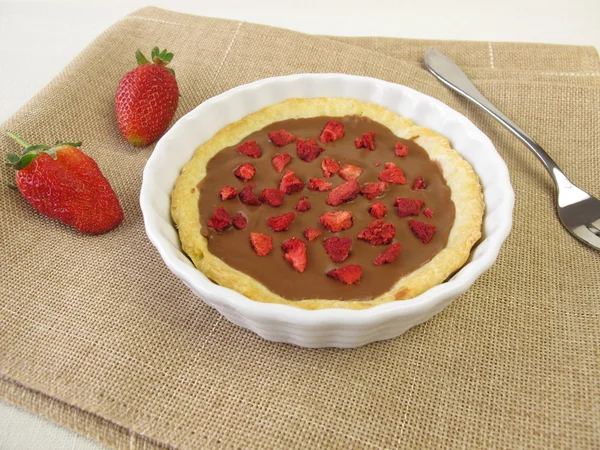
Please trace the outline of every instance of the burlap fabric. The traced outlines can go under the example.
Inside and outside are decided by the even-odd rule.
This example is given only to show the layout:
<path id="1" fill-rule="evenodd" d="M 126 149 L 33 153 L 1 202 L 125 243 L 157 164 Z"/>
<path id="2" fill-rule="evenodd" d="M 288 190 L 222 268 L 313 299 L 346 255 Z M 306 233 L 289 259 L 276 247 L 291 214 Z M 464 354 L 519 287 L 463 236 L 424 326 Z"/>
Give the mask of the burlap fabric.
<path id="1" fill-rule="evenodd" d="M 564 231 L 554 213 L 554 188 L 541 165 L 516 139 L 489 118 L 443 87 L 422 66 L 423 50 L 435 46 L 457 61 L 486 95 L 544 146 L 577 184 L 600 196 L 600 61 L 594 48 L 479 42 L 432 42 L 395 39 L 318 37 L 246 23 L 204 18 L 147 8 L 130 15 L 106 31 L 4 126 L 33 142 L 82 139 L 83 149 L 95 158 L 120 197 L 127 219 L 117 230 L 98 237 L 84 236 L 38 215 L 18 194 L 4 187 L 13 177 L 13 169 L 1 168 L 0 396 L 117 448 L 152 448 L 164 445 L 188 448 L 393 448 L 397 447 L 600 448 L 600 254 L 582 245 Z M 438 98 L 470 118 L 489 135 L 508 165 L 516 194 L 514 228 L 495 265 L 469 291 L 437 317 L 398 338 L 352 350 L 309 350 L 266 341 L 233 325 L 195 297 L 168 271 L 145 235 L 138 200 L 142 170 L 153 148 L 135 150 L 121 140 L 114 118 L 113 94 L 120 77 L 134 66 L 133 52 L 156 44 L 175 52 L 174 65 L 182 95 L 177 117 L 224 90 L 265 77 L 303 72 L 338 72 L 365 75 L 403 84 Z M 1 137 L 2 154 L 16 147 L 8 138 Z"/>

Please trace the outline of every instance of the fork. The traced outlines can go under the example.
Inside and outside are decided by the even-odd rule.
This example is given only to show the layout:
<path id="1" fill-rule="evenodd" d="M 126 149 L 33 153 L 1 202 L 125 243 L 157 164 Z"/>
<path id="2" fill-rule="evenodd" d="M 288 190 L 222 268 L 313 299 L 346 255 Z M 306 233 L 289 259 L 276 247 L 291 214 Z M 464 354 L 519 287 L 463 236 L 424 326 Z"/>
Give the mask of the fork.
<path id="1" fill-rule="evenodd" d="M 564 227 L 579 240 L 600 251 L 600 201 L 572 183 L 547 153 L 529 136 L 519 127 L 487 100 L 477 89 L 466 75 L 452 60 L 442 53 L 434 49 L 428 49 L 424 55 L 425 63 L 430 72 L 444 84 L 480 107 L 491 115 L 517 137 L 535 154 L 545 167 L 557 187 L 557 213 Z"/>

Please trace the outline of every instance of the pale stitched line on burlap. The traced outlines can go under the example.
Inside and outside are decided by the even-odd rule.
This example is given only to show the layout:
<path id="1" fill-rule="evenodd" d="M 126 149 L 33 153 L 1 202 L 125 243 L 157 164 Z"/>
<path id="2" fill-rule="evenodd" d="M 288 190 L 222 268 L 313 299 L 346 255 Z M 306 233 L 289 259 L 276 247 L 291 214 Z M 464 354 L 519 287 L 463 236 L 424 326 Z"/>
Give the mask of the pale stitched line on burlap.
<path id="1" fill-rule="evenodd" d="M 488 46 L 490 62 L 490 66 L 493 70 L 495 68 L 494 65 L 494 57 L 493 48 L 491 42 L 488 42 Z"/>
<path id="2" fill-rule="evenodd" d="M 135 19 L 144 20 L 152 22 L 182 26 L 186 26 L 184 25 L 179 23 L 161 20 L 147 17 L 132 15 L 124 18 L 121 20 Z"/>

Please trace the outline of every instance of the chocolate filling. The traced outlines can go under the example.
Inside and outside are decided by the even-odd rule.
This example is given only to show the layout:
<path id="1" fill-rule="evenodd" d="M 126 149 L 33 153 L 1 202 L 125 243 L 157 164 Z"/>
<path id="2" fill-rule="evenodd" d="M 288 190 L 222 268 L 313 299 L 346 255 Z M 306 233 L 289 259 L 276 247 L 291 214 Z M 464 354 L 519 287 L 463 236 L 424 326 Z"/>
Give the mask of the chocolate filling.
<path id="1" fill-rule="evenodd" d="M 254 159 L 237 152 L 237 145 L 223 149 L 208 162 L 205 179 L 199 184 L 200 194 L 199 208 L 202 233 L 207 239 L 209 251 L 232 267 L 251 276 L 273 292 L 290 300 L 316 298 L 346 300 L 368 300 L 385 293 L 402 277 L 429 261 L 446 246 L 448 235 L 454 221 L 455 209 L 450 197 L 451 193 L 437 164 L 430 159 L 426 151 L 413 141 L 398 138 L 386 127 L 365 117 L 348 116 L 339 118 L 323 117 L 287 120 L 271 124 L 241 141 L 255 140 L 262 150 L 262 157 Z M 325 203 L 329 192 L 314 192 L 307 189 L 309 178 L 324 178 L 320 162 L 326 157 L 362 168 L 363 172 L 357 180 L 361 187 L 368 182 L 378 182 L 378 176 L 386 162 L 393 162 L 404 171 L 407 183 L 403 185 L 390 184 L 383 195 L 370 201 L 361 195 L 352 201 L 333 208 Z M 223 186 L 228 185 L 240 190 L 249 183 L 255 183 L 254 192 L 258 197 L 265 187 L 277 188 L 286 170 L 292 170 L 307 186 L 301 191 L 285 196 L 283 204 L 277 207 L 267 205 L 251 206 L 242 203 L 238 198 L 222 201 L 218 193 Z M 402 250 L 397 260 L 390 264 L 375 266 L 372 261 L 390 245 L 373 245 L 357 239 L 357 235 L 369 224 L 376 219 L 369 214 L 369 206 L 380 200 L 387 208 L 387 214 L 383 219 L 396 225 L 396 233 L 393 243 L 402 243 Z M 320 230 L 323 234 L 311 242 L 307 242 L 307 269 L 302 273 L 297 272 L 285 259 L 281 244 L 292 236 L 305 240 L 303 232 L 307 225 Z M 285 130 L 302 139 L 314 138 L 324 150 L 314 161 L 308 163 L 298 158 L 295 142 L 278 149 L 268 138 L 267 132 Z M 218 206 L 223 206 L 232 216 L 241 211 L 248 219 L 247 227 L 243 231 L 231 227 L 221 232 L 209 227 L 207 223 Z M 333 234 L 320 224 L 319 217 L 328 211 L 352 211 L 355 222 L 350 229 Z M 396 196 L 422 200 L 435 216 L 429 220 L 422 212 L 418 217 L 400 218 L 393 204 Z M 335 264 L 325 252 L 322 240 L 334 236 L 352 238 L 351 254 L 343 263 Z M 347 285 L 326 276 L 327 271 L 351 264 L 360 264 L 363 270 L 361 284 Z M 410 218 L 435 225 L 438 229 L 429 243 L 423 244 L 411 231 L 408 225 Z M 273 237 L 273 249 L 267 256 L 259 257 L 254 251 L 249 240 L 250 232 L 259 232 Z M 344 138 L 323 145 L 318 138 L 328 120 L 337 120 L 345 126 Z M 287 232 L 274 232 L 267 226 L 267 218 L 285 213 L 294 211 L 297 216 Z M 357 149 L 353 140 L 370 131 L 375 131 L 376 150 Z M 245 183 L 234 176 L 235 169 L 247 161 L 257 169 L 253 179 Z M 282 151 L 292 155 L 292 160 L 280 174 L 272 167 L 271 158 Z M 303 196 L 307 196 L 312 206 L 308 212 L 296 212 L 294 207 Z M 408 157 L 397 157 L 393 149 L 398 141 L 408 146 Z M 427 184 L 427 189 L 412 191 L 413 181 L 420 175 Z M 334 183 L 332 189 L 345 182 L 338 174 L 324 180 Z"/>

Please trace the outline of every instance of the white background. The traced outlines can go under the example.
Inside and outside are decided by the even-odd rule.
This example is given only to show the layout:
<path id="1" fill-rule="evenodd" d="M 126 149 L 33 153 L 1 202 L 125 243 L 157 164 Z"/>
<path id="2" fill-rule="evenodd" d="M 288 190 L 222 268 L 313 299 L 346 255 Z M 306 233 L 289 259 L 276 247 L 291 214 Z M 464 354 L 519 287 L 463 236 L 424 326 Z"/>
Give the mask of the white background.
<path id="1" fill-rule="evenodd" d="M 275 0 L 155 0 L 150 3 L 143 0 L 99 0 L 63 2 L 40 0 L 36 1 L 0 1 L 0 42 L 3 46 L 0 61 L 0 123 L 9 117 L 48 82 L 79 52 L 102 31 L 128 13 L 150 4 L 164 8 L 193 14 L 242 20 L 287 28 L 308 33 L 353 36 L 381 36 L 428 39 L 537 42 L 594 46 L 600 50 L 600 0 L 512 0 L 489 2 L 482 0 L 392 0 L 301 0 L 297 1 Z M 0 400 L 0 449 L 100 449 L 100 445 Z"/>

